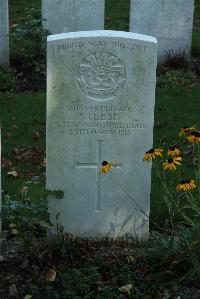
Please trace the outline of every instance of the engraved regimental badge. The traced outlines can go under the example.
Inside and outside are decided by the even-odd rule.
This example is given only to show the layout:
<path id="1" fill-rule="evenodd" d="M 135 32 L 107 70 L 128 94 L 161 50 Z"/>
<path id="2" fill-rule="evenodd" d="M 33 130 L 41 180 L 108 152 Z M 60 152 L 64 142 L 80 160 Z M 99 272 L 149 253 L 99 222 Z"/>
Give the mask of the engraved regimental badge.
<path id="1" fill-rule="evenodd" d="M 80 89 L 86 96 L 91 98 L 95 100 L 107 100 L 111 99 L 119 94 L 122 90 L 124 86 L 126 79 L 126 73 L 125 68 L 121 60 L 116 56 L 110 53 L 104 52 L 96 52 L 85 57 L 80 65 L 78 72 L 77 82 Z"/>

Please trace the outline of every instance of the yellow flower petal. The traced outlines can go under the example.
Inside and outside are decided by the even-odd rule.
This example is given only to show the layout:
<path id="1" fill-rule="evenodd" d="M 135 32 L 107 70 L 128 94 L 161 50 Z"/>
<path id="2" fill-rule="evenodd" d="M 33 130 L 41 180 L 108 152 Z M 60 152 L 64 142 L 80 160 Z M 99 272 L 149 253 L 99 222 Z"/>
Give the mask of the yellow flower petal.
<path id="1" fill-rule="evenodd" d="M 176 190 L 179 192 L 180 191 L 185 191 L 192 190 L 196 188 L 196 182 L 193 180 L 184 180 L 186 181 L 182 181 L 176 186 Z"/>
<path id="2" fill-rule="evenodd" d="M 145 161 L 150 162 L 158 157 L 162 157 L 162 153 L 163 149 L 159 148 L 155 149 L 151 149 L 145 153 L 144 158 L 143 156 L 143 161 Z"/>

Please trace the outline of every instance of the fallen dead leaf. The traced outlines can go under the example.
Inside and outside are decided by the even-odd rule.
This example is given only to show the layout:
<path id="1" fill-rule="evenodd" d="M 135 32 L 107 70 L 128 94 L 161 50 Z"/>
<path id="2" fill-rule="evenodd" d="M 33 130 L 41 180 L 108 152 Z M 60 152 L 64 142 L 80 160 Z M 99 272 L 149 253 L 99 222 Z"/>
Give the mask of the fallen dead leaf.
<path id="1" fill-rule="evenodd" d="M 132 284 L 127 284 L 129 285 L 125 285 L 119 288 L 119 291 L 123 293 L 127 293 L 130 297 L 132 286 L 133 288 Z"/>
<path id="2" fill-rule="evenodd" d="M 15 148 L 12 152 L 14 159 L 18 160 L 30 161 L 32 165 L 33 164 L 37 164 L 39 165 L 44 156 L 44 148 L 40 146 L 36 147 L 28 148 L 24 147 L 19 149 L 17 148 Z"/>
<path id="3" fill-rule="evenodd" d="M 13 297 L 17 295 L 18 292 L 15 284 L 13 284 L 9 286 L 9 292 L 10 296 L 14 296 Z"/>
<path id="4" fill-rule="evenodd" d="M 40 132 L 38 131 L 34 133 L 33 136 L 34 139 L 37 140 L 40 138 Z"/>
<path id="5" fill-rule="evenodd" d="M 49 282 L 54 282 L 56 278 L 56 270 L 52 268 L 49 268 L 46 274 L 46 280 L 49 284 Z"/>
<path id="6" fill-rule="evenodd" d="M 1 254 L 0 257 L 0 262 L 2 262 L 6 260 Z"/>
<path id="7" fill-rule="evenodd" d="M 7 173 L 7 174 L 12 177 L 17 177 L 18 175 L 17 171 L 14 170 Z"/>
<path id="8" fill-rule="evenodd" d="M 15 28 L 19 25 L 17 23 L 13 23 L 10 27 L 13 28 Z"/>
<path id="9" fill-rule="evenodd" d="M 11 160 L 5 159 L 6 160 L 2 160 L 2 168 L 9 168 L 13 165 L 12 164 Z"/>
<path id="10" fill-rule="evenodd" d="M 35 173 L 33 172 L 29 172 L 31 171 L 27 172 L 26 171 L 26 176 L 27 178 L 31 178 L 34 177 Z M 31 182 L 32 184 L 32 181 Z"/>
<path id="11" fill-rule="evenodd" d="M 135 261 L 135 258 L 133 256 L 129 255 L 128 257 L 127 255 L 127 260 L 129 264 Z"/>
<path id="12" fill-rule="evenodd" d="M 46 159 L 45 159 L 40 163 L 40 167 L 46 167 Z"/>
<path id="13" fill-rule="evenodd" d="M 22 197 L 25 197 L 26 196 L 28 191 L 28 187 L 24 186 L 26 187 L 24 187 L 21 189 L 21 193 Z"/>
<path id="14" fill-rule="evenodd" d="M 41 121 L 36 115 L 33 119 L 33 122 L 36 123 L 41 123 Z"/>
<path id="15" fill-rule="evenodd" d="M 12 223 L 10 225 L 9 223 L 9 228 L 16 228 L 18 226 L 16 224 Z"/>
<path id="16" fill-rule="evenodd" d="M 110 283 L 110 281 L 103 281 L 99 280 L 101 281 L 97 281 L 95 284 L 99 286 L 109 285 Z"/>

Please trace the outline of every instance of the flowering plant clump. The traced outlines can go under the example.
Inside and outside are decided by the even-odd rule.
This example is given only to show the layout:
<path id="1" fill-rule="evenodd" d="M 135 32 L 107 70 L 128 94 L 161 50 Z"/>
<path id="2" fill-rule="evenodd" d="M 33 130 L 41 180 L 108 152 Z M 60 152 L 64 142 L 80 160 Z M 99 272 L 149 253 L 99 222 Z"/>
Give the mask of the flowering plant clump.
<path id="1" fill-rule="evenodd" d="M 129 199 L 133 201 L 137 210 L 153 223 L 154 227 L 159 229 L 159 233 L 154 232 L 151 239 L 150 246 L 146 252 L 146 254 L 154 257 L 166 262 L 169 261 L 171 267 L 178 265 L 184 261 L 188 269 L 189 275 L 200 277 L 200 132 L 194 124 L 193 126 L 181 128 L 178 138 L 184 141 L 170 145 L 167 149 L 159 148 L 152 148 L 144 153 L 143 161 L 147 163 L 152 163 L 153 168 L 159 179 L 164 191 L 164 196 L 163 198 L 168 210 L 168 226 L 162 227 L 153 221 L 140 205 L 139 201 L 135 199 L 133 195 L 128 192 L 118 180 L 115 176 L 112 176 L 116 183 L 128 197 Z M 103 174 L 107 174 L 113 168 L 117 167 L 116 161 L 103 161 L 99 171 Z"/>
<path id="2" fill-rule="evenodd" d="M 159 179 L 164 190 L 164 201 L 167 206 L 170 223 L 170 226 L 165 235 L 157 234 L 153 240 L 155 241 L 151 249 L 151 254 L 154 253 L 163 258 L 163 252 L 166 259 L 176 258 L 176 262 L 186 260 L 186 262 L 189 266 L 189 271 L 188 272 L 194 276 L 197 275 L 200 277 L 200 131 L 198 130 L 196 125 L 182 127 L 178 133 L 182 146 L 177 143 L 168 147 L 168 149 L 160 151 L 158 155 L 156 149 L 152 149 L 144 154 L 143 160 L 147 162 L 153 162 L 153 168 Z"/>
<path id="3" fill-rule="evenodd" d="M 192 143 L 193 149 L 192 154 L 193 152 L 193 157 L 192 157 L 194 161 L 198 160 L 198 168 L 194 163 L 194 171 L 196 179 L 191 179 L 193 178 L 188 179 L 182 178 L 180 172 L 177 173 L 177 180 L 178 180 L 176 188 L 175 188 L 177 192 L 185 191 L 185 192 L 196 189 L 196 188 L 200 189 L 200 131 L 197 130 L 196 125 L 190 127 L 186 126 L 180 129 L 179 136 L 184 138 L 188 143 L 188 145 Z M 163 149 L 160 148 L 156 149 L 151 149 L 144 154 L 143 160 L 147 162 L 151 162 L 157 158 L 161 158 L 161 162 L 163 171 L 177 171 L 178 167 L 180 167 L 184 161 L 184 152 L 181 148 L 179 144 L 175 144 L 168 147 L 166 153 L 165 160 L 163 160 Z M 161 180 L 163 185 L 166 187 L 165 175 L 160 173 L 158 169 L 158 165 L 152 165 L 156 170 L 156 172 Z M 196 159 L 195 154 L 197 154 L 197 158 Z M 200 190 L 198 190 L 199 195 Z M 200 208 L 199 211 L 200 213 Z"/>

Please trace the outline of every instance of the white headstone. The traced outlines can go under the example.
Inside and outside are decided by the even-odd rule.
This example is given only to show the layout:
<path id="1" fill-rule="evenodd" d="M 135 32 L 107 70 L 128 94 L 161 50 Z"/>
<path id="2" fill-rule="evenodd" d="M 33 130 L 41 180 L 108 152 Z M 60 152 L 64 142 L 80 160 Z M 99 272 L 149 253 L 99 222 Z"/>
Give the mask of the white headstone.
<path id="1" fill-rule="evenodd" d="M 8 13 L 8 0 L 0 0 L 0 65 L 8 65 L 9 63 L 9 32 Z"/>
<path id="2" fill-rule="evenodd" d="M 2 226 L 2 191 L 1 187 L 2 189 L 1 176 L 1 121 L 0 124 L 0 232 L 1 234 Z M 0 246 L 1 244 L 1 235 L 0 237 Z"/>
<path id="3" fill-rule="evenodd" d="M 151 167 L 143 162 L 143 153 L 153 146 L 153 135 L 154 109 L 157 54 L 157 43 L 155 38 L 126 32 L 104 31 L 90 31 L 55 35 L 49 36 L 47 44 L 48 51 L 47 80 L 47 176 L 46 181 L 48 190 L 64 190 L 64 199 L 49 198 L 49 210 L 52 222 L 56 223 L 56 214 L 60 213 L 60 221 L 64 224 L 65 231 L 79 237 L 98 237 L 107 236 L 116 238 L 120 236 L 131 236 L 145 238 L 148 234 L 148 219 L 136 209 L 138 208 L 122 189 L 125 188 L 148 216 L 149 212 L 151 179 Z M 112 169 L 111 173 L 101 174 L 99 170 L 102 162 L 117 160 L 117 168 Z M 122 186 L 122 188 L 116 182 L 116 178 Z"/>
<path id="4" fill-rule="evenodd" d="M 44 27 L 48 30 L 53 34 L 67 32 L 71 32 L 85 30 L 99 30 L 104 29 L 104 18 L 105 0 L 53 0 L 55 1 L 47 0 L 42 0 L 42 11 L 43 23 Z"/>
<path id="5" fill-rule="evenodd" d="M 131 0 L 130 27 L 130 32 L 137 32 L 143 34 L 151 35 L 156 37 L 158 41 L 158 58 L 159 62 L 163 62 L 166 58 L 169 51 L 175 53 L 180 53 L 184 51 L 188 57 L 190 52 L 191 46 L 192 34 L 193 22 L 194 4 L 194 0 Z"/>

